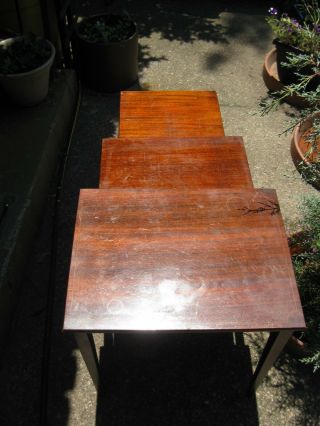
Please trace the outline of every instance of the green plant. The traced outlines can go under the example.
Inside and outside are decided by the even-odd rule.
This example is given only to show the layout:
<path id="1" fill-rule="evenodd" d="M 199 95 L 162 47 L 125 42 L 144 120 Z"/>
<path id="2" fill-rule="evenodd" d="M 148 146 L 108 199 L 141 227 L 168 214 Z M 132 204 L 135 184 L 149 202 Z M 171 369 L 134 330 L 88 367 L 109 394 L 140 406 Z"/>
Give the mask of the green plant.
<path id="1" fill-rule="evenodd" d="M 303 216 L 302 226 L 303 232 L 297 237 L 297 241 L 302 249 L 300 253 L 292 256 L 293 263 L 295 271 L 306 321 L 307 329 L 303 337 L 307 342 L 310 350 L 310 354 L 301 360 L 303 363 L 312 365 L 315 372 L 320 369 L 320 198 L 314 196 L 304 199 L 301 205 L 301 209 Z"/>
<path id="2" fill-rule="evenodd" d="M 86 19 L 80 23 L 79 28 L 79 35 L 84 39 L 89 42 L 116 42 L 128 39 L 132 36 L 135 30 L 135 26 L 131 19 L 127 16 L 123 15 L 104 15 Z"/>
<path id="3" fill-rule="evenodd" d="M 304 17 L 303 24 L 299 23 L 297 19 L 291 18 L 285 13 L 279 16 L 277 9 L 272 7 L 269 10 L 270 16 L 266 18 L 267 22 L 270 26 L 278 41 L 296 48 L 304 52 L 318 54 L 320 47 L 320 11 L 317 0 L 302 0 L 300 7 L 300 12 Z"/>
<path id="4" fill-rule="evenodd" d="M 31 34 L 30 34 L 19 37 L 13 39 L 9 44 L 3 43 L 0 47 L 0 73 L 5 75 L 22 73 L 30 71 L 44 64 L 49 58 L 51 54 L 51 49 L 49 44 L 43 39 Z"/>
<path id="5" fill-rule="evenodd" d="M 288 53 L 288 63 L 283 65 L 294 68 L 297 79 L 297 83 L 295 83 L 284 86 L 282 90 L 276 92 L 270 93 L 266 99 L 261 102 L 261 115 L 264 115 L 279 108 L 281 104 L 287 97 L 296 96 L 300 97 L 308 107 L 299 110 L 288 127 L 284 132 L 288 132 L 298 125 L 302 125 L 306 122 L 311 120 L 312 126 L 305 136 L 304 139 L 307 146 L 305 157 L 308 161 L 311 157 L 313 160 L 301 164 L 299 168 L 303 176 L 308 182 L 312 183 L 320 181 L 320 154 L 319 150 L 320 142 L 320 51 L 316 53 Z M 304 74 L 307 68 L 309 71 L 308 75 Z"/>

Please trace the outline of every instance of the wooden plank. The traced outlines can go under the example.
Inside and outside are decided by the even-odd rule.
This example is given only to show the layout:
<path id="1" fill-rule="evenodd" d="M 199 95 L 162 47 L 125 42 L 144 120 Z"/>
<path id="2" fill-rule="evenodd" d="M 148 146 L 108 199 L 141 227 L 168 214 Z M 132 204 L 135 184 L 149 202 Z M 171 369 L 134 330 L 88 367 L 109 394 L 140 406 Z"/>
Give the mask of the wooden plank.
<path id="1" fill-rule="evenodd" d="M 151 190 L 132 189 L 115 190 L 92 189 L 81 191 L 78 210 L 68 288 L 64 326 L 65 330 L 93 331 L 142 330 L 220 331 L 238 331 L 298 329 L 305 325 L 283 224 L 275 191 L 271 190 Z"/>
<path id="2" fill-rule="evenodd" d="M 105 139 L 102 144 L 102 150 L 99 187 L 104 188 L 231 188 L 249 188 L 253 186 L 242 137 L 213 137 L 208 138 L 121 138 Z"/>
<path id="3" fill-rule="evenodd" d="M 212 91 L 121 91 L 120 112 L 119 137 L 190 137 L 223 136 L 224 132 L 217 94 Z"/>

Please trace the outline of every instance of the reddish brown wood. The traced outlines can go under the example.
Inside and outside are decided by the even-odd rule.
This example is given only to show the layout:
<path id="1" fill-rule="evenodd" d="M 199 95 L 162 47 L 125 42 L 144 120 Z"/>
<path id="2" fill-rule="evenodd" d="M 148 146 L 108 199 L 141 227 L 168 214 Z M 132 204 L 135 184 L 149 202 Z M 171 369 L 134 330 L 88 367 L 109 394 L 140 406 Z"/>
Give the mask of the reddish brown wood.
<path id="1" fill-rule="evenodd" d="M 242 138 L 238 137 L 213 137 L 209 138 L 134 138 L 104 139 L 102 146 L 102 150 L 100 174 L 100 188 L 205 188 L 249 188 L 253 186 Z"/>
<path id="2" fill-rule="evenodd" d="M 78 210 L 68 288 L 64 326 L 65 330 L 94 331 L 139 330 L 230 331 L 300 329 L 305 325 L 285 233 L 275 192 L 271 190 L 181 190 L 98 189 L 81 191 Z"/>
<path id="3" fill-rule="evenodd" d="M 224 136 L 224 131 L 217 95 L 215 92 L 205 91 L 126 91 L 121 92 L 119 137 L 179 137 Z"/>

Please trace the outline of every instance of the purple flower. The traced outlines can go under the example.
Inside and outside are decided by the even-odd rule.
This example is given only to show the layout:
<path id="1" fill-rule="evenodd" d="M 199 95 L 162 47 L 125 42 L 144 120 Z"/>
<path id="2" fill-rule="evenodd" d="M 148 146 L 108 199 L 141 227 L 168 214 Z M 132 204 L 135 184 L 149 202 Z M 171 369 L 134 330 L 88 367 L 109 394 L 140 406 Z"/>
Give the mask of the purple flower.
<path id="1" fill-rule="evenodd" d="M 268 11 L 270 15 L 276 16 L 277 14 L 278 16 L 278 10 L 276 8 L 272 7 L 270 7 Z"/>
<path id="2" fill-rule="evenodd" d="M 318 35 L 320 32 L 320 25 L 314 25 L 314 30 Z"/>
<path id="3" fill-rule="evenodd" d="M 298 28 L 300 28 L 300 25 L 296 19 L 291 19 L 292 24 Z"/>

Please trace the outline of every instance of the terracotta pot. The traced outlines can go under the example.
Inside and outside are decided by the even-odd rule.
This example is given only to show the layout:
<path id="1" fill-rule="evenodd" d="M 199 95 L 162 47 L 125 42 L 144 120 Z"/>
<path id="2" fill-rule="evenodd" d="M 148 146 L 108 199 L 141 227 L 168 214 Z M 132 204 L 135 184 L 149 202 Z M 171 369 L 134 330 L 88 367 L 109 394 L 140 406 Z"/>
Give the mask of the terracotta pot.
<path id="1" fill-rule="evenodd" d="M 279 78 L 277 64 L 277 52 L 275 48 L 266 54 L 264 62 L 263 74 L 263 78 L 266 86 L 271 92 L 278 91 L 282 90 L 285 86 L 280 80 Z M 298 96 L 289 96 L 285 98 L 286 102 L 293 106 L 308 107 L 308 103 L 302 98 Z"/>
<path id="2" fill-rule="evenodd" d="M 299 125 L 297 125 L 294 130 L 291 143 L 291 153 L 294 163 L 298 170 L 300 169 L 302 165 L 308 166 L 316 161 L 320 161 L 320 139 L 317 144 L 318 151 L 309 153 L 310 145 L 306 140 L 307 137 L 311 130 L 312 126 L 312 118 Z M 320 178 L 316 181 L 312 182 L 316 188 L 320 189 Z"/>
<path id="3" fill-rule="evenodd" d="M 302 230 L 293 233 L 288 236 L 288 243 L 290 251 L 291 256 L 299 254 L 310 251 L 310 245 L 308 241 L 308 235 L 306 231 Z"/>
<path id="4" fill-rule="evenodd" d="M 307 344 L 305 343 L 301 340 L 294 336 L 292 336 L 288 342 L 285 348 L 286 351 L 292 355 L 297 358 L 302 358 L 307 356 L 308 355 L 308 351 Z"/>

